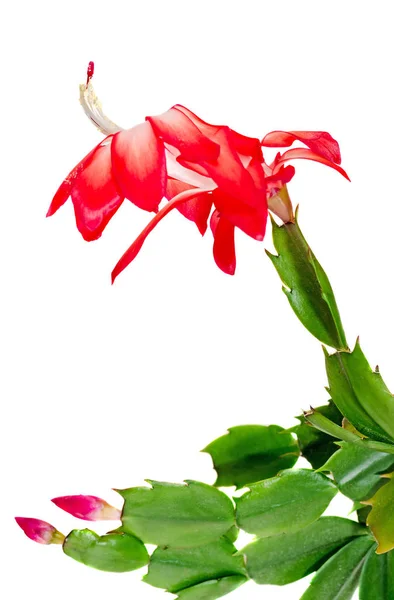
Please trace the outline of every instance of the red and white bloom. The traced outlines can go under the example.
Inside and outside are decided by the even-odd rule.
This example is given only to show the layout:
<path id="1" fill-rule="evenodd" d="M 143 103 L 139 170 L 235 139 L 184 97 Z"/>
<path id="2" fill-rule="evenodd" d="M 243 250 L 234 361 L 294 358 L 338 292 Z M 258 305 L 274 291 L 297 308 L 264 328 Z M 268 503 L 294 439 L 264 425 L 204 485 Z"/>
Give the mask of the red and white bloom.
<path id="1" fill-rule="evenodd" d="M 96 496 L 84 495 L 69 495 L 71 496 L 58 497 L 51 500 L 58 507 L 77 518 L 89 521 L 110 520 L 119 520 L 121 516 L 121 511 L 107 503 L 106 501 Z"/>
<path id="2" fill-rule="evenodd" d="M 145 122 L 125 131 L 105 116 L 92 87 L 93 63 L 89 63 L 87 83 L 81 86 L 81 103 L 89 119 L 107 136 L 68 175 L 53 198 L 48 214 L 52 215 L 71 197 L 74 207 L 77 227 L 87 242 L 99 238 L 108 223 L 126 198 L 144 210 L 157 213 L 119 261 L 112 274 L 112 281 L 135 258 L 148 235 L 167 213 L 176 208 L 188 219 L 194 222 L 203 236 L 209 221 L 214 238 L 213 254 L 217 265 L 226 273 L 233 274 L 236 266 L 234 235 L 235 226 L 260 242 L 264 237 L 269 209 L 287 223 L 295 219 L 286 186 L 295 174 L 294 167 L 285 164 L 289 161 L 298 158 L 313 160 L 334 168 L 347 178 L 345 171 L 339 165 L 341 160 L 338 143 L 327 132 L 271 132 L 261 140 L 240 134 L 227 126 L 208 124 L 182 105 L 176 105 L 161 115 L 147 117 Z M 265 162 L 261 147 L 288 147 L 298 140 L 308 147 L 291 149 L 277 155 L 271 165 Z M 159 210 L 163 197 L 169 201 Z"/>
<path id="3" fill-rule="evenodd" d="M 65 536 L 49 523 L 35 518 L 15 517 L 17 523 L 29 538 L 38 543 L 47 545 L 52 544 L 62 544 L 65 538 Z"/>

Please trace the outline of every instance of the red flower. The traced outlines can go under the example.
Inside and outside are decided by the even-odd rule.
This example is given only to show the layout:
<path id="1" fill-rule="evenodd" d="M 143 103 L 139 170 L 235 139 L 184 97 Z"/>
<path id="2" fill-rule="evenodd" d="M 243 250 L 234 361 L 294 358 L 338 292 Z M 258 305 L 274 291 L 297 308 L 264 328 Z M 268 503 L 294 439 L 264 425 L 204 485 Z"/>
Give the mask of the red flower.
<path id="1" fill-rule="evenodd" d="M 209 220 L 214 239 L 214 257 L 217 264 L 225 273 L 233 274 L 236 266 L 234 236 L 235 226 L 258 241 L 264 240 L 268 208 L 286 222 L 294 219 L 286 185 L 294 175 L 294 168 L 284 164 L 294 158 L 306 158 L 328 165 L 348 177 L 340 166 L 339 144 L 326 132 L 271 132 L 262 141 L 240 134 L 224 125 L 212 125 L 202 120 L 184 106 L 176 105 L 159 116 L 147 117 L 146 121 L 128 130 L 123 130 L 108 119 L 102 112 L 91 83 L 94 68 L 91 62 L 88 71 L 87 83 L 81 86 L 81 102 L 88 116 L 107 137 L 72 170 L 57 192 L 48 211 L 48 216 L 54 214 L 70 195 L 74 205 L 77 227 L 87 241 L 99 238 L 107 224 L 126 198 L 144 210 L 158 212 L 122 257 L 112 273 L 112 281 L 135 258 L 148 235 L 168 212 L 176 208 L 188 219 L 195 222 L 201 234 L 205 233 Z M 265 163 L 260 145 L 281 147 L 290 145 L 296 140 L 303 142 L 308 148 L 291 149 L 277 156 L 271 164 Z M 170 201 L 159 210 L 159 205 L 164 197 Z"/>
<path id="2" fill-rule="evenodd" d="M 17 523 L 28 537 L 34 541 L 41 544 L 62 544 L 64 540 L 65 536 L 62 534 L 54 527 L 50 524 L 44 521 L 38 519 L 21 517 L 14 517 Z"/>
<path id="3" fill-rule="evenodd" d="M 120 510 L 110 505 L 104 500 L 95 496 L 83 495 L 72 495 L 52 499 L 52 501 L 55 505 L 72 515 L 80 519 L 91 521 L 106 520 L 116 520 L 120 519 L 121 514 Z"/>

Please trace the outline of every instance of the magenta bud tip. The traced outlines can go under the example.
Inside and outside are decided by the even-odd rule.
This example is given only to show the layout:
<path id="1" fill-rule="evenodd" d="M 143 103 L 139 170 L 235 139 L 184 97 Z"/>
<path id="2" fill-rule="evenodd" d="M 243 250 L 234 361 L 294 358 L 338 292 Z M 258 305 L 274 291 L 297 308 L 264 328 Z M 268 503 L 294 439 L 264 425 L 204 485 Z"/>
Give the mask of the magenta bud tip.
<path id="1" fill-rule="evenodd" d="M 57 530 L 54 526 L 40 519 L 21 517 L 15 517 L 15 519 L 20 528 L 24 531 L 25 535 L 37 543 L 48 545 L 49 544 L 56 544 L 63 543 L 64 539 L 64 535 Z"/>

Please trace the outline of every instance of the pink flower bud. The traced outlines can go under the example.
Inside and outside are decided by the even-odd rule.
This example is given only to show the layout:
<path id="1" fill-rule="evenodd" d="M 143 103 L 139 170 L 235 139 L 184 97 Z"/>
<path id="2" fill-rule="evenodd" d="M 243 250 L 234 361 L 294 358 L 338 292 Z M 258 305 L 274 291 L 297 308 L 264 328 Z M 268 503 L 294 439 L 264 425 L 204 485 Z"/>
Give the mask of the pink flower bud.
<path id="1" fill-rule="evenodd" d="M 18 517 L 14 517 L 17 523 L 28 537 L 34 541 L 41 544 L 62 544 L 65 538 L 65 536 L 50 524 L 42 520 L 32 518 Z"/>
<path id="2" fill-rule="evenodd" d="M 57 506 L 77 518 L 89 521 L 108 520 L 119 520 L 121 516 L 121 511 L 118 509 L 110 505 L 104 500 L 95 496 L 83 495 L 71 495 L 52 499 L 52 502 Z"/>

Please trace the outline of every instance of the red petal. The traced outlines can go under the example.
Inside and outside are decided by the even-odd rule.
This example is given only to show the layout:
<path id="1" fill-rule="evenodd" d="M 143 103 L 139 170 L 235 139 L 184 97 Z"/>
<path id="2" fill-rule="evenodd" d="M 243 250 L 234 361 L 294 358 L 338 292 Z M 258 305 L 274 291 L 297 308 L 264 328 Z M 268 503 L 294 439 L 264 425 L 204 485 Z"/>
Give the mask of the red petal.
<path id="1" fill-rule="evenodd" d="M 212 192 L 213 203 L 221 215 L 248 235 L 253 238 L 259 241 L 263 240 L 265 235 L 268 213 L 266 197 L 262 197 L 260 206 L 256 208 L 250 207 L 232 196 L 226 194 L 219 188 Z"/>
<path id="2" fill-rule="evenodd" d="M 111 138 L 108 137 L 85 156 L 68 175 L 62 183 L 53 198 L 50 206 L 47 213 L 47 217 L 51 216 L 56 213 L 59 208 L 66 202 L 68 198 L 71 194 L 72 187 L 75 181 L 79 174 L 84 168 L 88 162 L 92 157 L 99 146 L 109 139 Z"/>
<path id="3" fill-rule="evenodd" d="M 263 154 L 261 148 L 260 140 L 246 136 L 242 135 L 231 129 L 230 130 L 230 142 L 234 149 L 239 153 L 243 155 L 250 156 L 257 160 L 261 163 L 263 160 Z"/>
<path id="4" fill-rule="evenodd" d="M 341 160 L 340 149 L 337 141 L 327 132 L 315 131 L 293 131 L 289 132 L 279 131 L 275 131 L 266 135 L 262 141 L 262 146 L 273 147 L 287 147 L 292 145 L 294 141 L 298 140 L 305 144 L 314 152 L 329 161 L 340 164 Z"/>
<path id="5" fill-rule="evenodd" d="M 212 232 L 213 236 L 215 236 L 217 226 L 219 222 L 220 218 L 220 214 L 218 210 L 216 209 L 215 209 L 212 214 L 210 220 L 210 228 Z"/>
<path id="6" fill-rule="evenodd" d="M 163 141 L 157 139 L 150 124 L 146 122 L 125 131 L 119 132 L 113 137 L 111 155 L 113 176 L 122 195 L 127 198 L 137 206 L 145 210 L 157 212 L 159 204 L 165 194 L 166 178 L 166 167 Z"/>
<path id="7" fill-rule="evenodd" d="M 195 168 L 198 164 L 184 161 L 178 162 L 176 158 L 171 152 L 166 149 L 166 161 L 168 176 L 170 178 L 185 182 L 189 184 L 193 187 L 197 187 L 207 189 L 207 190 L 214 189 L 216 186 L 212 179 L 208 178 L 205 170 L 204 176 L 200 175 Z M 192 169 L 188 167 L 191 165 Z M 185 163 L 184 165 L 180 162 Z"/>
<path id="8" fill-rule="evenodd" d="M 59 208 L 66 202 L 70 195 L 71 189 L 71 183 L 66 178 L 62 183 L 58 189 L 54 197 L 53 198 L 48 210 L 46 216 L 49 217 L 56 213 Z"/>
<path id="9" fill-rule="evenodd" d="M 302 158 L 302 159 L 306 159 L 321 163 L 332 168 L 336 170 L 346 178 L 350 181 L 350 180 L 346 172 L 341 167 L 317 154 L 308 149 L 296 148 L 298 149 L 291 149 L 287 151 L 276 161 L 276 165 L 274 169 L 274 175 L 279 171 L 279 166 L 285 162 L 290 160 Z"/>
<path id="10" fill-rule="evenodd" d="M 172 108 L 159 116 L 147 117 L 157 135 L 161 136 L 165 142 L 177 148 L 181 153 L 184 159 L 199 163 L 203 160 L 210 161 L 216 160 L 219 154 L 220 150 L 219 146 L 204 135 L 188 117 L 182 112 L 176 108 Z"/>
<path id="11" fill-rule="evenodd" d="M 211 195 L 207 193 L 205 196 L 197 197 L 178 207 L 178 209 L 182 215 L 196 224 L 201 235 L 205 234 L 207 227 L 208 220 L 213 204 Z"/>
<path id="12" fill-rule="evenodd" d="M 123 198 L 119 194 L 112 178 L 111 165 L 111 148 L 109 143 L 98 146 L 83 169 L 76 177 L 72 185 L 71 193 L 75 214 L 77 226 L 85 240 L 91 241 L 100 237 L 107 224 L 123 202 Z"/>
<path id="13" fill-rule="evenodd" d="M 202 165 L 206 170 L 208 174 L 215 182 L 222 191 L 241 200 L 241 201 L 254 207 L 257 201 L 256 190 L 253 180 L 250 174 L 243 166 L 240 159 L 230 143 L 228 129 L 224 127 L 217 132 L 214 139 L 220 144 L 220 155 L 215 163 L 202 162 Z"/>
<path id="14" fill-rule="evenodd" d="M 285 184 L 289 183 L 293 177 L 295 173 L 295 168 L 291 165 L 284 166 L 284 164 L 281 164 L 279 170 L 273 175 L 266 177 L 266 183 L 274 184 L 276 182 L 278 188 Z"/>
<path id="15" fill-rule="evenodd" d="M 261 196 L 265 198 L 266 196 L 266 179 L 263 167 L 260 162 L 256 159 L 252 159 L 248 165 L 247 170 L 251 176 L 253 180 L 255 186 Z"/>
<path id="16" fill-rule="evenodd" d="M 223 126 L 219 125 L 210 124 L 200 118 L 194 113 L 185 107 L 181 105 L 177 104 L 173 108 L 181 112 L 187 116 L 198 128 L 203 134 L 210 138 L 214 136 Z"/>
<path id="17" fill-rule="evenodd" d="M 199 174 L 210 178 L 226 193 L 235 197 L 252 206 L 256 205 L 257 200 L 256 195 L 256 189 L 252 178 L 249 172 L 243 165 L 240 158 L 231 143 L 231 137 L 232 133 L 230 129 L 224 126 L 219 128 L 205 124 L 216 132 L 212 135 L 212 139 L 220 145 L 220 154 L 217 160 L 213 162 L 203 161 L 196 163 L 186 160 L 182 155 L 176 159 L 182 166 Z"/>
<path id="18" fill-rule="evenodd" d="M 266 177 L 266 183 L 267 187 L 268 195 L 275 193 L 282 187 L 286 184 L 289 183 L 295 174 L 295 168 L 291 165 L 283 166 L 285 165 L 281 164 L 277 172 L 273 175 Z"/>
<path id="19" fill-rule="evenodd" d="M 187 169 L 205 177 L 209 178 L 210 176 L 206 168 L 197 163 L 196 163 L 189 161 L 184 160 L 180 155 L 176 160 L 181 165 Z"/>
<path id="20" fill-rule="evenodd" d="M 203 196 L 207 194 L 206 190 L 198 190 L 191 189 L 183 192 L 168 202 L 154 217 L 148 224 L 120 259 L 112 272 L 112 284 L 116 278 L 135 258 L 138 254 L 144 243 L 146 238 L 149 234 L 166 215 L 181 204 L 191 200 L 198 196 Z"/>
<path id="21" fill-rule="evenodd" d="M 262 162 L 263 158 L 259 139 L 246 136 L 239 133 L 229 128 L 228 128 L 230 142 L 232 146 L 238 153 L 255 158 L 261 162 Z M 219 130 L 227 126 L 219 125 L 213 125 L 204 121 L 191 111 L 182 105 L 176 105 L 173 107 L 182 112 L 189 117 L 198 128 L 207 136 L 213 138 Z"/>
<path id="22" fill-rule="evenodd" d="M 254 184 L 256 201 L 254 206 L 247 205 L 237 198 L 226 193 L 220 188 L 213 191 L 212 196 L 215 205 L 219 212 L 224 216 L 234 225 L 238 227 L 248 235 L 260 241 L 264 238 L 268 214 L 267 197 L 267 190 L 265 174 L 262 166 L 256 159 L 252 159 L 249 164 L 247 170 Z"/>
<path id="23" fill-rule="evenodd" d="M 182 192 L 187 190 L 196 189 L 196 186 L 194 186 L 185 182 L 177 180 L 177 179 L 169 177 L 167 181 L 166 198 L 170 200 Z"/>
<path id="24" fill-rule="evenodd" d="M 73 201 L 77 227 L 85 240 L 91 241 L 100 237 L 106 225 L 119 207 L 123 200 L 118 194 L 111 172 L 111 166 L 110 147 L 113 136 L 108 136 L 99 144 L 73 169 L 62 183 L 55 195 L 47 212 L 47 217 L 52 215 L 65 203 L 70 195 Z"/>
<path id="25" fill-rule="evenodd" d="M 211 195 L 207 193 L 206 196 L 199 196 L 188 201 L 178 206 L 177 208 L 182 215 L 188 219 L 196 223 L 196 224 L 202 236 L 206 233 L 208 219 L 212 208 L 212 199 Z M 170 199 L 187 190 L 196 189 L 196 188 L 186 183 L 174 179 L 168 178 L 166 197 Z"/>
<path id="26" fill-rule="evenodd" d="M 236 267 L 235 242 L 234 237 L 234 225 L 222 216 L 219 215 L 218 211 L 215 211 L 212 215 L 210 224 L 214 237 L 213 253 L 214 259 L 218 267 L 225 273 L 230 275 L 234 275 Z"/>

